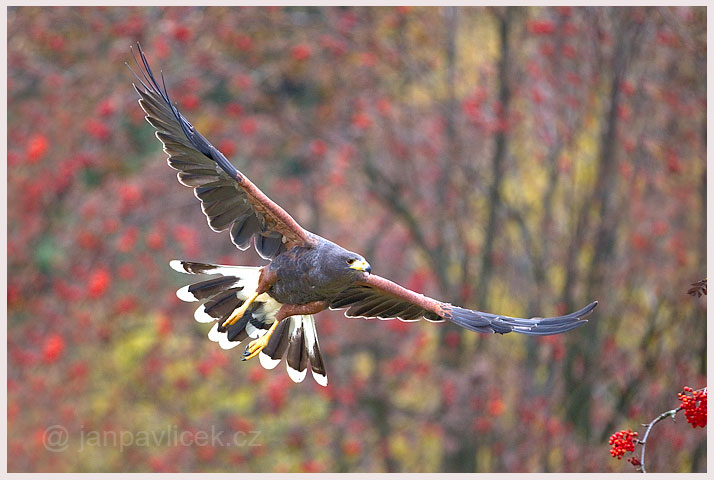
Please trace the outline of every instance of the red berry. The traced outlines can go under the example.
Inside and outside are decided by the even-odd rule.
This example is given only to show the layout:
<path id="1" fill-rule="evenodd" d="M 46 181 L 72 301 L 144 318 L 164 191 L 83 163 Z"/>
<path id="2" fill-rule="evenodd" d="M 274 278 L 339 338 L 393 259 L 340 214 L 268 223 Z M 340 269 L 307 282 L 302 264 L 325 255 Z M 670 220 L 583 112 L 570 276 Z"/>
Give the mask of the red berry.
<path id="1" fill-rule="evenodd" d="M 693 428 L 700 427 L 704 428 L 706 426 L 707 418 L 707 388 L 695 391 L 691 387 L 685 386 L 683 389 L 684 393 L 679 393 L 678 396 L 681 402 L 680 406 L 684 411 L 687 422 L 691 424 Z"/>
<path id="2" fill-rule="evenodd" d="M 638 433 L 630 430 L 623 430 L 615 433 L 609 438 L 609 443 L 612 447 L 609 454 L 618 459 L 621 459 L 626 452 L 634 452 L 635 448 L 635 443 Z"/>

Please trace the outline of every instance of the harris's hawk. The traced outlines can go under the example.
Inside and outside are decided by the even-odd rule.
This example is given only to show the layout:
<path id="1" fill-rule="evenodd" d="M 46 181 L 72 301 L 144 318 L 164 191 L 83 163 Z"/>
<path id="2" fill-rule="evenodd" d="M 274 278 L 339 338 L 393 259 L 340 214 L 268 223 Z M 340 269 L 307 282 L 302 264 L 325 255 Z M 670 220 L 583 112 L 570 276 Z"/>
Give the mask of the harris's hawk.
<path id="1" fill-rule="evenodd" d="M 213 277 L 185 286 L 176 292 L 183 301 L 202 302 L 194 316 L 199 323 L 214 323 L 207 336 L 225 349 L 232 349 L 249 337 L 254 339 L 247 344 L 243 356 L 244 361 L 257 356 L 264 368 L 273 369 L 285 356 L 288 374 L 293 381 L 300 382 L 305 378 L 309 362 L 314 379 L 321 385 L 327 385 L 327 377 L 318 341 L 313 315 L 326 309 L 346 309 L 345 316 L 413 321 L 423 318 L 433 322 L 449 321 L 469 330 L 482 333 L 503 333 L 514 332 L 529 335 L 549 335 L 562 333 L 582 325 L 598 302 L 593 302 L 581 310 L 559 317 L 523 319 L 470 310 L 429 298 L 372 273 L 370 265 L 362 256 L 304 229 L 283 209 L 271 200 L 193 127 L 171 101 L 164 82 L 158 83 L 139 45 L 138 86 L 134 86 L 140 97 L 139 102 L 168 156 L 168 165 L 175 169 L 180 183 L 193 189 L 211 228 L 217 232 L 229 230 L 231 242 L 242 251 L 254 246 L 258 254 L 270 262 L 263 267 L 220 265 L 175 260 L 169 263 L 174 270 L 190 274 L 207 274 Z"/>

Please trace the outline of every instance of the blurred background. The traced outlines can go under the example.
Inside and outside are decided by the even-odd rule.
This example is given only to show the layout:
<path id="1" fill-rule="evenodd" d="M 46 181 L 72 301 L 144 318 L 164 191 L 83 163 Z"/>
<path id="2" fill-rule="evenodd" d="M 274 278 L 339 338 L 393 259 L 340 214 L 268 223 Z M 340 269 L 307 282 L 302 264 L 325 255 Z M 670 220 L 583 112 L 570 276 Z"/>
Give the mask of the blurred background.
<path id="1" fill-rule="evenodd" d="M 630 472 L 633 466 L 609 456 L 608 438 L 616 429 L 637 429 L 663 411 L 679 406 L 676 394 L 685 386 L 706 386 L 706 299 L 686 295 L 690 283 L 706 277 L 706 8 L 407 8 L 23 8 L 8 10 L 8 467 L 10 471 L 185 471 Z M 176 299 L 175 291 L 189 280 L 167 267 L 172 258 L 253 266 L 265 263 L 252 251 L 238 252 L 225 233 L 212 233 L 191 190 L 178 184 L 131 88 L 130 45 L 140 41 L 156 71 L 163 70 L 170 94 L 187 118 L 249 177 L 305 227 L 368 257 L 375 272 L 433 297 L 477 309 L 515 316 L 555 315 L 601 301 L 587 326 L 557 337 L 483 336 L 448 325 L 344 318 L 340 312 L 320 313 L 316 322 L 330 382 L 324 389 L 310 379 L 293 385 L 281 365 L 267 372 L 256 361 L 240 362 L 240 349 L 224 352 L 206 338 L 207 327 L 192 321 L 193 307 Z M 648 446 L 649 471 L 706 471 L 705 433 L 680 421 L 659 423 Z M 257 441 L 239 446 L 154 444 L 118 446 L 87 442 L 87 434 L 167 430 L 257 432 Z M 48 451 L 46 429 L 53 424 L 66 428 L 68 443 L 62 451 Z"/>

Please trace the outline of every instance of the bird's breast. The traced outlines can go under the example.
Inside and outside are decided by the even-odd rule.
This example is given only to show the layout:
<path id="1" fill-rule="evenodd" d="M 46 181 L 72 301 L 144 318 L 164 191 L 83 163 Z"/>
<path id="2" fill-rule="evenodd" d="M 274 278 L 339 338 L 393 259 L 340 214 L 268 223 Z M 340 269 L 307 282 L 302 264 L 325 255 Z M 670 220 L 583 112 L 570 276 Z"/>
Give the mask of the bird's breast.
<path id="1" fill-rule="evenodd" d="M 285 304 L 303 304 L 315 301 L 329 300 L 346 287 L 338 276 L 333 275 L 321 261 L 319 253 L 313 250 L 302 250 L 285 252 L 272 261 L 269 268 L 275 272 L 276 280 L 269 291 L 270 295 L 279 302 Z"/>

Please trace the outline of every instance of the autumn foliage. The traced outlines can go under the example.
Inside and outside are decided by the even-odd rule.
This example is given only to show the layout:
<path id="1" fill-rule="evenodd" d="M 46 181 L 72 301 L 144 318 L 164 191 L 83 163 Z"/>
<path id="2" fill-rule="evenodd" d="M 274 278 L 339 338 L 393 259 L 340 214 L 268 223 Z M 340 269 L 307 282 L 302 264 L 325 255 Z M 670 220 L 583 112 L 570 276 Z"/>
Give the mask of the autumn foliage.
<path id="1" fill-rule="evenodd" d="M 8 9 L 8 289 L 8 467 L 9 471 L 424 472 L 631 472 L 632 467 L 608 455 L 608 437 L 628 420 L 649 415 L 644 406 L 666 409 L 680 385 L 706 385 L 706 299 L 687 295 L 686 286 L 706 276 L 706 11 L 705 7 L 551 8 L 208 7 L 204 8 L 26 7 Z M 477 309 L 518 316 L 558 315 L 597 299 L 600 306 L 584 327 L 557 337 L 481 336 L 447 324 L 347 319 L 339 312 L 321 313 L 316 324 L 331 384 L 292 384 L 281 365 L 271 372 L 216 347 L 174 292 L 187 280 L 167 267 L 172 258 L 244 265 L 262 265 L 255 252 L 235 250 L 226 235 L 212 233 L 191 190 L 179 185 L 137 103 L 127 63 L 138 40 L 184 114 L 252 180 L 305 227 L 366 256 L 375 272 L 436 298 Z M 156 432 L 173 426 L 180 431 L 260 432 L 259 444 L 228 447 L 217 445 L 90 446 L 78 451 L 83 433 Z M 653 471 L 706 471 L 706 444 L 702 431 L 661 423 L 646 462 Z M 44 449 L 48 426 L 64 425 L 70 442 L 63 452 Z M 701 426 L 702 401 L 689 392 L 681 400 L 693 423 Z M 628 453 L 627 437 L 612 444 Z"/>

